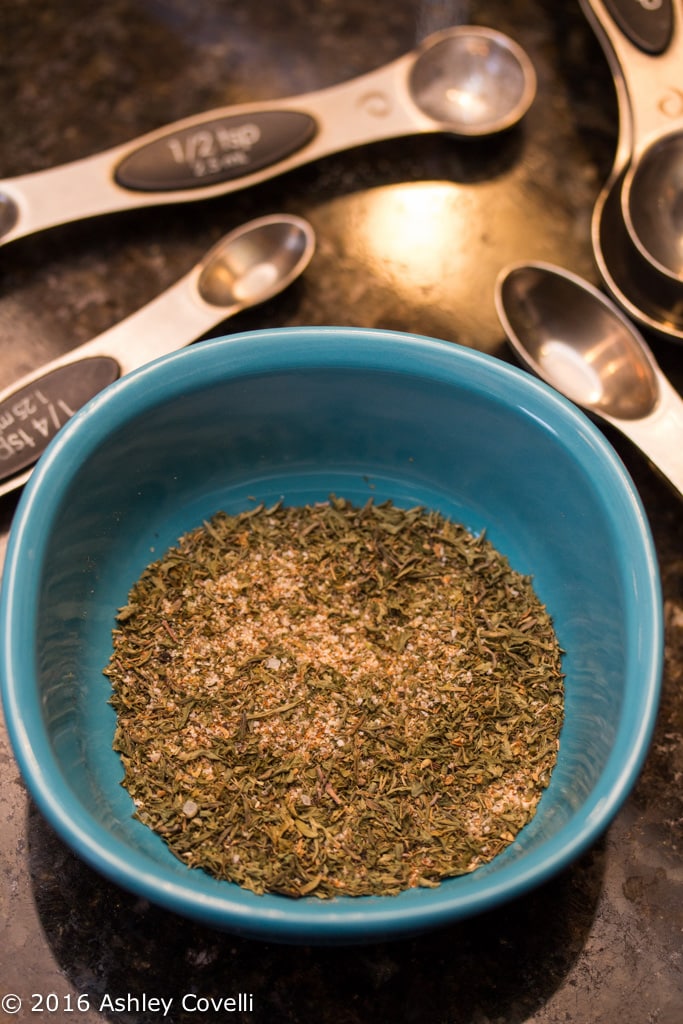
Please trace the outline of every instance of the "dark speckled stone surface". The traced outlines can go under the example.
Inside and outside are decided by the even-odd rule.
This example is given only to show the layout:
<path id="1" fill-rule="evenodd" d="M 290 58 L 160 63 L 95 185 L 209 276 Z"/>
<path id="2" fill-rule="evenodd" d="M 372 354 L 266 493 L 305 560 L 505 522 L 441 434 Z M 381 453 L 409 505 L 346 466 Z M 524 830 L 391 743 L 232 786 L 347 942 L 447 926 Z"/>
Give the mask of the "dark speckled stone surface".
<path id="1" fill-rule="evenodd" d="M 0 7 L 0 175 L 11 176 L 81 157 L 171 121 L 218 105 L 289 95 L 333 84 L 403 54 L 428 32 L 462 20 L 488 24 L 508 32 L 524 45 L 538 70 L 539 97 L 521 126 L 504 137 L 463 143 L 441 136 L 386 142 L 327 158 L 250 190 L 196 204 L 128 213 L 58 229 L 0 249 L 0 386 L 110 326 L 180 276 L 218 236 L 253 216 L 283 210 L 307 215 L 318 233 L 318 252 L 307 274 L 292 290 L 216 332 L 296 324 L 358 324 L 417 331 L 508 357 L 492 300 L 496 272 L 511 259 L 546 258 L 596 280 L 589 241 L 590 208 L 611 165 L 617 132 L 615 99 L 607 65 L 576 4 L 547 0 L 405 1 L 304 0 L 112 0 L 97 6 L 82 0 L 5 0 Z M 376 1024 L 385 1021 L 431 1024 L 679 1024 L 683 1016 L 683 508 L 636 451 L 618 436 L 609 435 L 636 480 L 652 526 L 663 576 L 667 639 L 663 699 L 651 751 L 634 792 L 608 832 L 586 856 L 553 881 L 516 903 L 443 931 L 398 943 L 338 950 L 270 946 L 218 934 L 138 901 L 90 871 L 61 842 L 30 804 L 3 731 L 0 727 L 0 996 L 15 992 L 24 1002 L 16 1015 L 0 1010 L 0 1021 L 178 1022 L 241 1020 L 276 1024 Z M 182 1010 L 182 994 L 215 997 L 251 994 L 251 1012 Z M 659 342 L 655 352 L 679 389 L 683 383 L 681 349 Z M 0 498 L 0 560 L 17 500 Z M 175 999 L 169 1015 L 150 1000 Z M 118 1011 L 115 999 L 134 1000 Z"/>

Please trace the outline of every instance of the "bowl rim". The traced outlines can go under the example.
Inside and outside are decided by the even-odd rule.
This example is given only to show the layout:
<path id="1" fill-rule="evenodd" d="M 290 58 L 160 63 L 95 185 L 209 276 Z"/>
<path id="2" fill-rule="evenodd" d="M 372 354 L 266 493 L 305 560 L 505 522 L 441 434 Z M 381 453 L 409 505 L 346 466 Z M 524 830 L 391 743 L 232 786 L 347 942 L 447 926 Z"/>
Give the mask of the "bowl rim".
<path id="1" fill-rule="evenodd" d="M 117 884 L 172 911 L 239 934 L 279 942 L 355 943 L 412 934 L 485 911 L 534 888 L 571 863 L 601 835 L 628 796 L 647 754 L 659 702 L 663 657 L 663 628 L 659 574 L 654 543 L 641 500 L 618 454 L 585 414 L 553 389 L 517 367 L 471 348 L 410 333 L 355 327 L 291 327 L 250 331 L 204 341 L 200 345 L 163 356 L 121 378 L 92 399 L 63 427 L 41 458 L 19 500 L 9 536 L 0 596 L 0 692 L 11 746 L 28 789 L 45 819 L 84 861 Z M 490 874 L 469 874 L 466 893 L 445 884 L 433 890 L 410 890 L 395 897 L 344 897 L 324 902 L 314 897 L 294 901 L 275 895 L 257 896 L 233 884 L 216 882 L 216 892 L 199 891 L 179 881 L 178 873 L 164 872 L 151 857 L 131 848 L 90 817 L 63 778 L 51 750 L 39 707 L 22 681 L 22 653 L 14 642 L 17 607 L 29 597 L 24 567 L 28 558 L 34 567 L 41 563 L 47 518 L 44 490 L 54 501 L 68 484 L 69 466 L 75 466 L 119 422 L 160 400 L 168 401 L 191 386 L 217 380 L 247 374 L 304 367 L 391 371 L 439 379 L 470 389 L 475 386 L 508 405 L 521 394 L 529 407 L 552 416 L 571 430 L 572 446 L 583 445 L 584 457 L 595 460 L 607 480 L 620 492 L 622 513 L 632 533 L 629 555 L 639 586 L 639 612 L 646 618 L 648 647 L 640 653 L 648 672 L 642 680 L 640 716 L 632 734 L 610 757 L 580 815 L 536 849 Z"/>

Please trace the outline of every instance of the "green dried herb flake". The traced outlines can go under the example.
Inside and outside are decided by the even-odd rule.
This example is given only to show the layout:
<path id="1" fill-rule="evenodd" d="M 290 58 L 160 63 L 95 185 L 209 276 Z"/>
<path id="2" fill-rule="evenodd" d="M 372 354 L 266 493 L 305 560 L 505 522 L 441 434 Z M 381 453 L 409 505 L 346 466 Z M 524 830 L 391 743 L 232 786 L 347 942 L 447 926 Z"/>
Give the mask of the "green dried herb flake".
<path id="1" fill-rule="evenodd" d="M 108 667 L 118 721 L 114 746 L 122 755 L 125 785 L 135 802 L 137 818 L 160 834 L 183 863 L 253 890 L 297 896 L 386 895 L 471 871 L 498 855 L 531 819 L 556 762 L 563 711 L 562 655 L 550 617 L 527 578 L 516 573 L 483 535 L 477 536 L 433 511 L 370 502 L 361 508 L 335 496 L 329 502 L 303 507 L 258 507 L 234 517 L 221 512 L 188 534 L 142 574 L 119 613 Z"/>

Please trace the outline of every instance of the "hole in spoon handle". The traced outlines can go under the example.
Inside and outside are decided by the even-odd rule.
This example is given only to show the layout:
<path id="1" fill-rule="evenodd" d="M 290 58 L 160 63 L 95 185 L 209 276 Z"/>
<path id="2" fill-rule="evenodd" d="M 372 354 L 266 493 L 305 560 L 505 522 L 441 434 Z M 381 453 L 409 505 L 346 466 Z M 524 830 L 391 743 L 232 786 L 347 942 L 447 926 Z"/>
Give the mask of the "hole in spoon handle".
<path id="1" fill-rule="evenodd" d="M 303 112 L 286 110 L 248 112 L 199 121 L 182 128 L 172 128 L 128 154 L 120 163 L 115 172 L 115 179 L 120 186 L 135 191 L 176 191 L 203 187 L 240 178 L 275 164 L 308 144 L 317 133 L 317 124 L 313 117 Z"/>
<path id="2" fill-rule="evenodd" d="M 672 38 L 674 21 L 673 0 L 604 0 L 605 7 L 617 26 L 636 47 L 646 53 L 654 55 L 662 53 L 668 48 Z"/>
<path id="3" fill-rule="evenodd" d="M 75 361 L 53 370 L 20 387 L 0 401 L 0 482 L 5 481 L 31 466 L 38 460 L 52 439 L 77 410 L 104 388 L 115 381 L 121 375 L 118 363 L 109 357 L 96 356 Z"/>

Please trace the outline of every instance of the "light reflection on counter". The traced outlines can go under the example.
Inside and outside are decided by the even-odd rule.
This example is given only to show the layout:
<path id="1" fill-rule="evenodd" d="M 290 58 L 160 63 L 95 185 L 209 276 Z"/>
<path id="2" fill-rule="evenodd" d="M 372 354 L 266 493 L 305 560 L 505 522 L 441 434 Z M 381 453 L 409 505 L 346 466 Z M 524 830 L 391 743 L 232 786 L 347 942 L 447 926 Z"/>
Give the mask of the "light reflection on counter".
<path id="1" fill-rule="evenodd" d="M 370 189 L 345 198 L 343 251 L 366 288 L 390 289 L 390 301 L 384 305 L 388 320 L 375 325 L 394 327 L 461 341 L 481 350 L 500 351 L 502 333 L 495 311 L 493 297 L 496 275 L 505 264 L 521 258 L 548 258 L 549 249 L 543 237 L 529 237 L 528 220 L 541 215 L 532 196 L 521 196 L 513 184 L 504 190 L 497 181 L 463 185 L 445 181 L 422 181 Z"/>
<path id="2" fill-rule="evenodd" d="M 469 218 L 467 207 L 472 205 L 472 194 L 447 183 L 419 183 L 378 189 L 366 194 L 366 209 L 357 242 L 373 267 L 382 269 L 401 289 L 412 293 L 438 286 L 443 280 L 443 270 L 458 262 L 458 241 Z"/>

